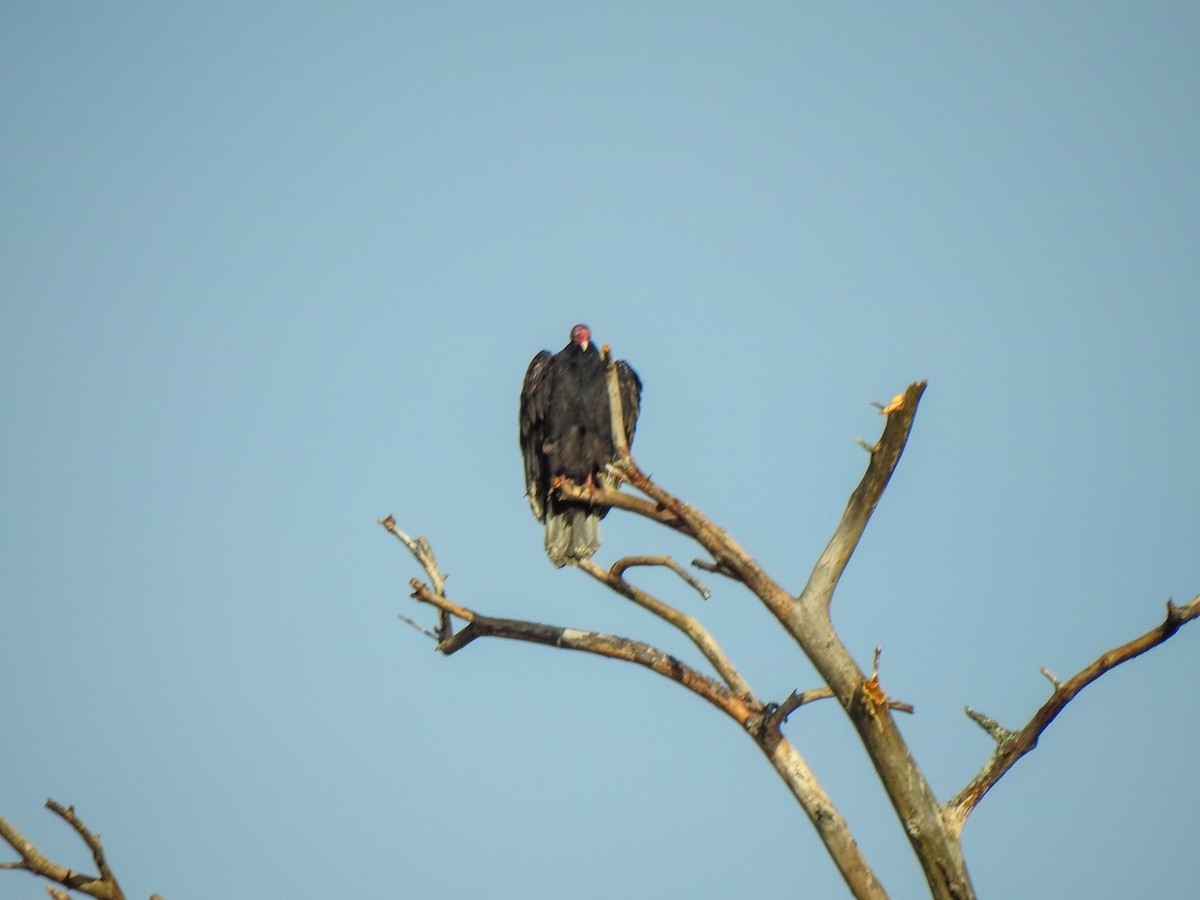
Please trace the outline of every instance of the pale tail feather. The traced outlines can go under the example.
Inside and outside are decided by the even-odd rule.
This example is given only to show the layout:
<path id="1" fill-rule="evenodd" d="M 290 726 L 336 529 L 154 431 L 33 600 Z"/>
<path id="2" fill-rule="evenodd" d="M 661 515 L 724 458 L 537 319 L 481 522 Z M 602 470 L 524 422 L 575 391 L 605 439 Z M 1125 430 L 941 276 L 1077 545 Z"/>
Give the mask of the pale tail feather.
<path id="1" fill-rule="evenodd" d="M 558 567 L 591 558 L 600 547 L 600 516 L 588 510 L 573 508 L 549 513 L 546 518 L 545 545 L 547 555 L 552 563 Z"/>

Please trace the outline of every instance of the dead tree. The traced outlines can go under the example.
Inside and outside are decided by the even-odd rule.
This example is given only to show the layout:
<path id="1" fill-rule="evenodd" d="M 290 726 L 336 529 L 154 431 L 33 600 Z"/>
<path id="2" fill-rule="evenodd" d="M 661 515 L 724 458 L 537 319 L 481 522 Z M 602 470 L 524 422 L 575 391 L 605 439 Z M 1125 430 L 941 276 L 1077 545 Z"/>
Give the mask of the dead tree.
<path id="1" fill-rule="evenodd" d="M 703 673 L 651 644 L 619 636 L 483 614 L 449 598 L 433 550 L 423 537 L 410 538 L 390 515 L 379 522 L 409 549 L 426 573 L 427 581 L 412 578 L 413 598 L 438 610 L 437 634 L 405 619 L 438 641 L 437 650 L 451 656 L 481 637 L 504 638 L 590 653 L 638 664 L 683 686 L 732 718 L 751 738 L 795 796 L 855 898 L 884 898 L 886 893 L 839 812 L 783 729 L 788 717 L 808 702 L 836 697 L 865 748 L 926 877 L 932 898 L 964 900 L 975 896 L 962 851 L 961 831 L 978 802 L 1022 756 L 1033 749 L 1043 731 L 1079 692 L 1109 670 L 1170 638 L 1182 625 L 1200 615 L 1200 596 L 1179 607 L 1168 601 L 1165 619 L 1145 634 L 1103 654 L 1070 679 L 1060 682 L 1048 673 L 1052 694 L 1021 729 L 1009 730 L 969 707 L 966 713 L 997 742 L 993 753 L 976 777 L 947 802 L 939 802 L 892 718 L 894 712 L 912 712 L 914 707 L 889 697 L 880 681 L 878 648 L 870 675 L 861 670 L 832 625 L 830 613 L 834 591 L 905 448 L 926 383 L 914 383 L 879 410 L 887 419 L 880 439 L 869 447 L 868 469 L 850 497 L 843 515 L 802 590 L 794 594 L 775 581 L 728 533 L 695 508 L 651 480 L 633 459 L 625 442 L 615 368 L 605 346 L 613 429 L 618 455 L 610 470 L 640 494 L 564 484 L 559 489 L 566 498 L 588 500 L 637 514 L 690 537 L 709 555 L 692 565 L 738 581 L 766 607 L 811 662 L 825 683 L 772 703 L 759 698 L 699 620 L 630 583 L 625 575 L 632 566 L 665 565 L 705 597 L 708 588 L 675 561 L 666 557 L 625 557 L 606 569 L 589 559 L 577 565 L 581 571 L 680 630 L 699 650 L 713 671 Z"/>

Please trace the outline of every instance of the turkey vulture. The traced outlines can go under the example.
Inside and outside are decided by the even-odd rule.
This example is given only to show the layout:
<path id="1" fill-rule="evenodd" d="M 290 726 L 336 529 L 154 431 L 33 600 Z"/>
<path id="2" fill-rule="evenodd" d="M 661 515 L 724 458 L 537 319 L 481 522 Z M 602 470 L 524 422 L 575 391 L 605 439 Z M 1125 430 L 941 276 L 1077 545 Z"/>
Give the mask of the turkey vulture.
<path id="1" fill-rule="evenodd" d="M 526 372 L 520 396 L 519 435 L 523 457 L 528 498 L 535 518 L 545 523 L 545 548 L 550 561 L 559 567 L 590 558 L 600 547 L 599 522 L 609 508 L 584 501 L 560 499 L 554 482 L 562 477 L 582 486 L 613 485 L 605 467 L 616 458 L 605 375 L 606 365 L 585 324 L 572 327 L 569 344 L 556 354 L 543 350 L 532 359 Z M 639 410 L 641 381 L 627 362 L 616 361 L 627 443 L 632 442 Z"/>

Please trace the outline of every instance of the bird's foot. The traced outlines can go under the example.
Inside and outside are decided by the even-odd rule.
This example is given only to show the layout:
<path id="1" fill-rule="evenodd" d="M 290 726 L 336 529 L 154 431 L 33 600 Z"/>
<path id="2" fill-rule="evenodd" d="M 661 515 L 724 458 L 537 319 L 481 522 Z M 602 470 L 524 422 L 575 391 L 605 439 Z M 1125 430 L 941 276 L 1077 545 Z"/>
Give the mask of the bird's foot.
<path id="1" fill-rule="evenodd" d="M 583 485 L 583 489 L 594 499 L 599 494 L 601 487 L 597 482 L 592 474 L 589 473 Z"/>

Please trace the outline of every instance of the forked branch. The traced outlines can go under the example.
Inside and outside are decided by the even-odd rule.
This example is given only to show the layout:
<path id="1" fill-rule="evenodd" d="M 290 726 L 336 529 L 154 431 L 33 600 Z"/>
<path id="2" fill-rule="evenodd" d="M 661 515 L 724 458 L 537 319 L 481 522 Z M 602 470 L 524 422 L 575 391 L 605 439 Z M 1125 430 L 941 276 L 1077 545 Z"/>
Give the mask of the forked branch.
<path id="1" fill-rule="evenodd" d="M 1012 767 L 1017 761 L 1036 746 L 1041 735 L 1062 710 L 1086 687 L 1113 668 L 1135 658 L 1169 639 L 1186 623 L 1200 616 L 1200 595 L 1181 607 L 1169 601 L 1163 622 L 1144 634 L 1103 654 L 1064 683 L 1051 678 L 1054 689 L 1050 697 L 1022 728 L 1014 732 L 1005 730 L 988 717 L 976 713 L 972 717 L 998 741 L 995 753 L 981 772 L 944 807 L 943 816 L 955 834 L 960 833 L 968 817 L 983 797 Z"/>
<path id="2" fill-rule="evenodd" d="M 62 805 L 51 799 L 44 804 L 73 828 L 91 852 L 99 875 L 85 875 L 58 864 L 47 858 L 8 821 L 0 816 L 0 836 L 19 854 L 19 861 L 0 863 L 0 869 L 23 870 L 53 882 L 63 887 L 100 900 L 124 900 L 124 896 L 107 861 L 98 835 L 89 830 L 76 815 L 73 807 Z M 56 889 L 47 887 L 53 896 Z"/>
<path id="3" fill-rule="evenodd" d="M 436 593 L 444 595 L 446 575 L 440 571 L 432 548 L 423 534 L 414 539 L 399 528 L 393 516 L 389 515 L 377 521 L 406 546 L 428 575 Z M 441 641 L 447 639 L 451 635 L 452 625 L 448 613 L 441 611 L 439 615 L 439 622 L 434 639 Z M 411 626 L 424 633 L 430 633 L 406 617 L 401 617 Z"/>
<path id="4" fill-rule="evenodd" d="M 527 621 L 486 616 L 450 600 L 414 578 L 410 583 L 414 589 L 412 596 L 417 601 L 430 604 L 439 610 L 466 623 L 462 628 L 440 644 L 438 649 L 445 655 L 451 655 L 479 638 L 495 637 L 569 649 L 638 664 L 678 683 L 723 711 L 744 727 L 752 715 L 761 712 L 760 705 L 735 694 L 714 679 L 685 664 L 673 656 L 650 644 L 614 635 Z"/>
<path id="5" fill-rule="evenodd" d="M 780 725 L 786 721 L 790 715 L 801 707 L 817 700 L 833 698 L 835 694 L 832 688 L 828 685 L 803 691 L 794 691 L 771 713 L 771 718 Z M 875 661 L 872 677 L 865 682 L 864 692 L 872 697 L 872 702 L 879 707 L 885 707 L 890 710 L 910 714 L 915 712 L 914 705 L 888 697 L 880 685 L 878 672 L 881 648 L 877 647 L 875 653 Z"/>
<path id="6" fill-rule="evenodd" d="M 525 621 L 483 616 L 450 600 L 444 593 L 445 576 L 439 572 L 431 546 L 423 537 L 413 539 L 398 526 L 393 516 L 389 515 L 377 521 L 403 543 L 429 576 L 433 586 L 412 579 L 413 599 L 433 605 L 439 612 L 440 623 L 438 651 L 450 656 L 480 637 L 493 636 L 572 649 L 636 663 L 681 683 L 733 717 L 744 727 L 751 715 L 761 712 L 761 705 L 732 665 L 698 622 L 625 581 L 620 575 L 630 564 L 647 564 L 648 560 L 630 559 L 610 573 L 588 560 L 580 565 L 593 577 L 684 631 L 697 645 L 718 671 L 728 687 L 689 667 L 663 651 L 651 645 L 616 636 Z M 466 623 L 458 632 L 453 631 L 453 617 Z"/>
<path id="7" fill-rule="evenodd" d="M 855 897 L 881 900 L 887 896 L 854 839 L 847 822 L 807 766 L 802 757 L 779 731 L 778 722 L 770 718 L 768 708 L 758 702 L 730 664 L 721 676 L 742 690 L 733 690 L 650 644 L 612 635 L 525 621 L 485 616 L 442 595 L 423 582 L 412 579 L 413 599 L 431 605 L 450 618 L 463 621 L 464 625 L 437 645 L 444 655 L 451 655 L 482 637 L 496 637 L 567 649 L 634 663 L 678 683 L 733 718 L 752 739 L 776 769 L 808 817 Z M 602 581 L 613 578 L 632 591 L 637 589 L 596 565 Z M 384 519 L 379 522 L 392 532 L 395 522 Z"/>
<path id="8" fill-rule="evenodd" d="M 850 717 L 880 777 L 926 875 L 933 896 L 942 900 L 974 896 L 960 846 L 946 827 L 937 798 L 912 757 L 890 714 L 893 707 L 877 678 L 864 675 L 842 643 L 830 620 L 830 605 L 834 591 L 903 452 L 926 384 L 922 381 L 912 384 L 879 411 L 888 417 L 881 438 L 870 449 L 870 459 L 866 473 L 851 496 L 841 520 L 799 597 L 783 589 L 729 534 L 696 509 L 654 483 L 629 456 L 621 456 L 611 465 L 625 480 L 679 520 L 681 529 L 704 547 L 712 557 L 714 570 L 730 575 L 752 591 L 800 646 Z M 610 363 L 607 376 L 613 423 L 620 420 L 615 367 Z"/>
<path id="9" fill-rule="evenodd" d="M 625 569 L 634 564 L 648 564 L 652 557 L 628 558 L 616 562 L 609 571 L 590 560 L 580 561 L 577 567 L 617 593 L 629 599 L 684 633 L 697 647 L 733 692 L 757 706 L 761 706 L 748 685 L 708 631 L 693 617 L 684 613 L 623 579 Z M 691 583 L 695 579 L 670 559 L 670 567 Z M 707 589 L 700 585 L 703 593 L 707 593 Z"/>

